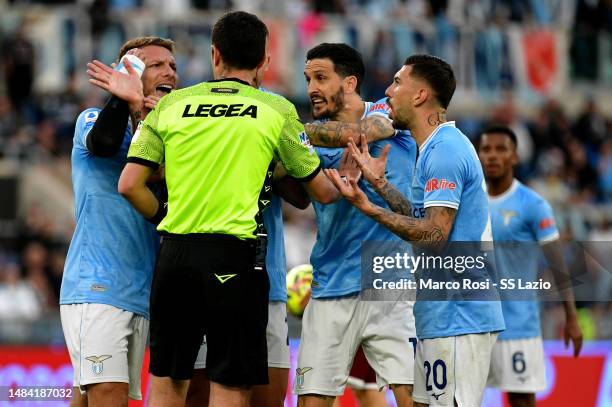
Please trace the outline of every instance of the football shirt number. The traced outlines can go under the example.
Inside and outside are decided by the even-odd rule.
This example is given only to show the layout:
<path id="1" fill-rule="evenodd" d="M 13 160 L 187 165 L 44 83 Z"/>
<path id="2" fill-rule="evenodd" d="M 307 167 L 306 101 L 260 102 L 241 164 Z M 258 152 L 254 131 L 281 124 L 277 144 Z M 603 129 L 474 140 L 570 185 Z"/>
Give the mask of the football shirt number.
<path id="1" fill-rule="evenodd" d="M 429 361 L 424 361 L 424 366 L 426 373 L 426 390 L 430 392 L 433 388 L 429 380 L 431 374 L 433 383 L 437 389 L 441 390 L 445 388 L 447 384 L 447 370 L 444 361 L 437 359 L 433 364 L 433 368 Z"/>

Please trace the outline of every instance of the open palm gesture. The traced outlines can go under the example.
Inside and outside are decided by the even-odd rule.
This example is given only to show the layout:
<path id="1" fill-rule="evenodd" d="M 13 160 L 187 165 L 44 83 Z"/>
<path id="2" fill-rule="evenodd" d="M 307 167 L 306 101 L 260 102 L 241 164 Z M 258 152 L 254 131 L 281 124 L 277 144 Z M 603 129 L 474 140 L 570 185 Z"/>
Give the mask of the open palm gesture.
<path id="1" fill-rule="evenodd" d="M 387 182 L 385 175 L 388 154 L 391 146 L 388 144 L 384 147 L 380 156 L 381 157 L 373 157 L 370 155 L 368 145 L 364 134 L 360 135 L 360 141 L 361 151 L 351 139 L 348 143 L 348 149 L 350 152 L 357 165 L 360 169 L 365 179 L 377 190 L 383 187 Z"/>

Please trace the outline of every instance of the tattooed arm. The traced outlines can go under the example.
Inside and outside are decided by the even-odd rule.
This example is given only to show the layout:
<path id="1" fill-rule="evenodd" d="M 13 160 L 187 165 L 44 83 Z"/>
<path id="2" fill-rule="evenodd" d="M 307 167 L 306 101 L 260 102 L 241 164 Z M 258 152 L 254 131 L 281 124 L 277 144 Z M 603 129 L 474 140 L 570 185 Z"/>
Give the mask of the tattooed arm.
<path id="1" fill-rule="evenodd" d="M 359 187 L 354 179 L 342 180 L 335 169 L 325 169 L 325 173 L 331 180 L 345 198 L 365 214 L 384 226 L 403 239 L 408 241 L 430 243 L 447 241 L 453 226 L 456 214 L 456 209 L 440 206 L 427 207 L 425 218 L 419 219 L 390 211 L 373 204 Z"/>
<path id="2" fill-rule="evenodd" d="M 332 147 L 345 147 L 351 138 L 357 144 L 360 139 L 360 135 L 364 134 L 368 143 L 374 141 L 392 137 L 395 133 L 390 120 L 386 117 L 379 115 L 373 115 L 354 123 L 348 123 L 335 121 L 331 121 L 323 123 L 309 123 L 305 124 L 305 130 L 312 144 L 317 146 Z"/>
<path id="3" fill-rule="evenodd" d="M 428 243 L 441 242 L 447 241 L 455 219 L 456 210 L 448 207 L 430 207 L 426 209 L 426 215 L 424 219 L 418 219 L 408 216 L 398 214 L 384 209 L 374 205 L 363 212 L 377 221 L 405 240 Z"/>
<path id="4" fill-rule="evenodd" d="M 398 214 L 406 216 L 411 216 L 411 204 L 409 200 L 395 187 L 387 182 L 383 186 L 379 188 L 375 188 L 375 190 L 385 201 L 388 204 L 392 211 Z"/>

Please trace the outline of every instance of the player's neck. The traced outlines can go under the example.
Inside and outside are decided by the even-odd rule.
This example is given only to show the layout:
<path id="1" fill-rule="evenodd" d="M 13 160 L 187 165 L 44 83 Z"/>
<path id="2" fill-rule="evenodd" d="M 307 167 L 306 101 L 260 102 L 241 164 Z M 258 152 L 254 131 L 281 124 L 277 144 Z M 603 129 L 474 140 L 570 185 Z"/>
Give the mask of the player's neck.
<path id="1" fill-rule="evenodd" d="M 359 121 L 363 116 L 365 109 L 365 104 L 361 98 L 357 95 L 345 98 L 343 109 L 337 113 L 333 119 L 333 121 L 336 121 L 348 123 L 355 123 Z"/>
<path id="2" fill-rule="evenodd" d="M 494 197 L 501 195 L 506 192 L 510 189 L 513 183 L 514 179 L 513 173 L 511 172 L 505 176 L 494 180 L 490 180 L 487 182 L 488 186 L 488 192 L 489 196 Z"/>
<path id="3" fill-rule="evenodd" d="M 256 75 L 256 70 L 245 70 L 227 69 L 227 68 L 222 70 L 217 78 L 214 78 L 219 80 L 233 78 L 238 79 L 245 82 L 254 87 L 258 87 Z"/>
<path id="4" fill-rule="evenodd" d="M 428 138 L 438 126 L 446 122 L 446 111 L 438 109 L 436 110 L 431 110 L 416 119 L 414 125 L 411 125 L 409 129 L 419 148 Z"/>

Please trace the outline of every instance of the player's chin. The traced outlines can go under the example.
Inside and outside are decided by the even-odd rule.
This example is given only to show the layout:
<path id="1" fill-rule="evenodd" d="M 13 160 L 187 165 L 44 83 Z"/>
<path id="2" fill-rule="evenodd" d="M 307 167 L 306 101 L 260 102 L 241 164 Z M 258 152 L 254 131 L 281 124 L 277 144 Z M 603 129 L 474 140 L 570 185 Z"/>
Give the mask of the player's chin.
<path id="1" fill-rule="evenodd" d="M 326 110 L 325 106 L 319 105 L 311 105 L 311 109 L 312 115 L 314 119 L 319 119 L 326 118 L 328 115 L 327 108 Z"/>
<path id="2" fill-rule="evenodd" d="M 397 119 L 395 119 L 390 116 L 389 116 L 392 120 L 392 124 L 393 128 L 400 130 L 404 130 L 408 129 L 408 128 L 407 124 Z"/>

